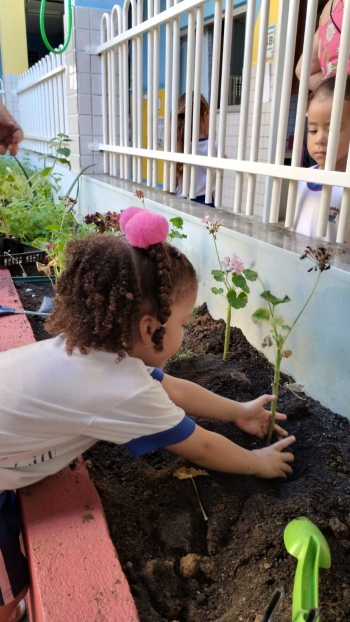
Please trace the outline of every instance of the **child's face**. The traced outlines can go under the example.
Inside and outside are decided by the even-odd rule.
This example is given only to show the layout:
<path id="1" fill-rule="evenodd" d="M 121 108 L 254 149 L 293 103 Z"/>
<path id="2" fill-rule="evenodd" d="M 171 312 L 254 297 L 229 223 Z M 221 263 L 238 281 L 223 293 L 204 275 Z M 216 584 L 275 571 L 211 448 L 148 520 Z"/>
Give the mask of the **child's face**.
<path id="1" fill-rule="evenodd" d="M 184 328 L 188 322 L 196 300 L 197 294 L 197 288 L 196 288 L 179 301 L 171 306 L 171 315 L 166 323 L 165 332 L 163 340 L 163 350 L 160 352 L 153 351 L 152 342 L 149 348 L 145 348 L 144 345 L 139 343 L 134 350 L 132 355 L 142 359 L 146 365 L 157 367 L 161 367 L 172 356 L 180 349 L 183 339 L 183 332 Z"/>
<path id="2" fill-rule="evenodd" d="M 333 98 L 324 94 L 319 94 L 316 98 L 311 101 L 308 110 L 308 123 L 307 148 L 310 155 L 319 165 L 320 169 L 324 169 L 327 148 Z M 350 101 L 346 100 L 344 102 L 338 146 L 335 171 L 345 171 L 350 139 Z"/>

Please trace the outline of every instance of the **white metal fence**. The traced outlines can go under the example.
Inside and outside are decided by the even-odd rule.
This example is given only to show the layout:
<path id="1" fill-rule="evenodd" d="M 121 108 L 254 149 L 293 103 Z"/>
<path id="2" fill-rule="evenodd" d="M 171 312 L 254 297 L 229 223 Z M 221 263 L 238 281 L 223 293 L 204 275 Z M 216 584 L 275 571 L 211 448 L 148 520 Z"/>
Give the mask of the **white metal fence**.
<path id="1" fill-rule="evenodd" d="M 65 53 L 59 55 L 50 53 L 19 77 L 17 91 L 19 100 L 20 120 L 24 135 L 23 147 L 45 154 L 50 153 L 48 142 L 59 133 L 68 134 Z"/>
<path id="2" fill-rule="evenodd" d="M 282 180 L 290 180 L 285 225 L 289 228 L 293 224 L 298 180 L 324 184 L 317 233 L 322 237 L 326 232 L 332 185 L 344 186 L 337 241 L 345 241 L 350 212 L 350 159 L 345 173 L 334 172 L 347 69 L 350 35 L 350 3 L 345 3 L 336 83 L 325 171 L 300 167 L 303 144 L 311 53 L 316 21 L 317 0 L 308 0 L 304 40 L 303 63 L 298 100 L 291 167 L 284 164 L 299 5 L 299 0 L 280 0 L 276 33 L 277 39 L 267 155 L 259 157 L 270 0 L 261 0 L 260 22 L 256 73 L 252 84 L 252 62 L 256 4 L 255 0 L 249 0 L 246 4 L 244 57 L 240 98 L 240 114 L 237 159 L 224 158 L 229 95 L 234 81 L 229 79 L 230 71 L 233 17 L 236 10 L 232 2 L 227 1 L 223 12 L 223 0 L 214 0 L 212 60 L 210 74 L 210 109 L 219 113 L 210 115 L 208 156 L 198 156 L 199 103 L 202 86 L 203 35 L 207 0 L 166 0 L 166 10 L 160 10 L 160 0 L 125 0 L 123 8 L 115 6 L 110 14 L 104 14 L 101 26 L 101 43 L 96 52 L 102 55 L 104 138 L 100 147 L 105 153 L 105 172 L 141 183 L 145 179 L 148 186 L 157 186 L 160 163 L 162 168 L 164 190 L 174 192 L 176 184 L 176 162 L 183 163 L 183 190 L 193 199 L 196 195 L 196 165 L 207 166 L 206 202 L 211 202 L 214 171 L 235 171 L 235 190 L 232 194 L 232 212 L 253 215 L 257 176 L 263 176 L 265 183 L 263 222 L 278 223 Z M 184 153 L 177 153 L 177 110 L 180 81 L 185 85 L 187 110 L 194 92 L 193 118 L 186 116 Z M 158 106 L 159 99 L 160 59 L 164 60 L 164 112 L 162 126 L 159 121 Z M 215 205 L 221 206 L 223 174 L 216 177 Z M 180 66 L 180 42 L 185 33 L 187 46 L 186 62 Z M 254 105 L 249 110 L 250 90 L 254 88 Z M 247 128 L 250 123 L 252 139 L 249 146 Z M 218 153 L 215 157 L 216 132 L 218 136 Z M 243 205 L 243 186 L 245 182 L 247 190 Z M 145 99 L 147 103 L 146 118 L 143 106 Z M 163 150 L 158 149 L 161 139 Z"/>

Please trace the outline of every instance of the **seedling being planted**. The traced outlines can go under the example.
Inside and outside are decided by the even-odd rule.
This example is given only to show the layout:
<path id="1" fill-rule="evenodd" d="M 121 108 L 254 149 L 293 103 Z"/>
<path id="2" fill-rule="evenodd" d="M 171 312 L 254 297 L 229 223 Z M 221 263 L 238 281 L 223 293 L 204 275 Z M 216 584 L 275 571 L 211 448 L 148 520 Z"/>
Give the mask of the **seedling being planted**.
<path id="1" fill-rule="evenodd" d="M 268 307 L 261 307 L 256 310 L 252 316 L 254 322 L 260 322 L 266 321 L 270 323 L 271 328 L 270 332 L 264 339 L 262 343 L 262 348 L 275 346 L 275 356 L 273 386 L 273 393 L 278 398 L 281 363 L 283 358 L 288 358 L 293 352 L 289 349 L 285 349 L 285 342 L 310 301 L 316 289 L 321 276 L 326 271 L 330 268 L 330 262 L 334 256 L 343 252 L 342 250 L 334 249 L 330 247 L 319 247 L 313 248 L 308 246 L 300 259 L 309 258 L 314 264 L 307 272 L 317 271 L 317 277 L 310 294 L 292 324 L 288 325 L 280 314 L 276 312 L 276 306 L 279 310 L 279 305 L 289 302 L 291 300 L 287 294 L 282 298 L 278 298 L 268 290 L 264 291 L 260 296 L 266 301 Z M 271 418 L 267 438 L 267 443 L 271 442 L 275 421 L 278 399 L 272 403 L 271 410 Z"/>

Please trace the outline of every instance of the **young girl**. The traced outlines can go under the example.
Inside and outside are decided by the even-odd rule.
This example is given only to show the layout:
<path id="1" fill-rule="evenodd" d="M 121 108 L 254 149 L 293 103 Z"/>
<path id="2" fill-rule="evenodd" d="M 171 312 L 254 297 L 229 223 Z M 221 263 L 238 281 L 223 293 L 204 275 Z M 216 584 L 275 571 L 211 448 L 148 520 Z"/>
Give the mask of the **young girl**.
<path id="1" fill-rule="evenodd" d="M 199 139 L 197 155 L 208 156 L 208 151 L 209 115 L 210 111 L 209 104 L 203 95 L 201 95 L 200 104 Z M 178 117 L 177 140 L 177 152 L 184 153 L 185 114 L 186 116 L 186 95 L 185 93 L 178 99 Z M 203 166 L 197 166 L 197 186 L 196 199 L 192 200 L 205 204 L 205 197 L 207 174 L 207 167 Z M 176 196 L 187 198 L 183 192 L 183 164 L 178 162 L 176 170 L 176 180 L 177 186 L 175 192 Z M 213 181 L 213 195 L 215 192 L 215 172 L 214 170 Z M 218 146 L 218 142 L 215 140 L 215 155 L 217 155 Z M 213 201 L 207 205 L 214 207 Z M 193 108 L 190 113 L 193 115 Z"/>
<path id="2" fill-rule="evenodd" d="M 183 254 L 165 242 L 169 225 L 165 218 L 138 208 L 129 208 L 122 213 L 120 224 L 126 236 L 96 235 L 69 243 L 66 269 L 59 280 L 52 313 L 46 325 L 54 338 L 0 353 L 0 485 L 1 525 L 8 521 L 7 503 L 14 500 L 14 489 L 29 485 L 57 472 L 99 440 L 108 440 L 124 446 L 136 457 L 161 446 L 204 467 L 239 474 L 250 474 L 265 478 L 284 477 L 292 473 L 293 454 L 283 451 L 296 440 L 277 425 L 276 430 L 282 440 L 262 449 L 249 451 L 238 446 L 224 437 L 197 426 L 189 415 L 231 422 L 249 433 L 262 437 L 267 431 L 270 413 L 262 407 L 275 398 L 269 394 L 247 403 L 238 403 L 212 393 L 190 382 L 168 376 L 159 369 L 181 346 L 183 331 L 190 317 L 197 293 L 197 277 L 193 266 Z M 0 573 L 1 601 L 0 622 L 7 622 L 15 603 L 25 593 L 27 578 L 18 543 L 18 526 L 0 542 L 3 551 L 11 544 L 11 558 L 3 553 L 6 569 Z M 280 414 L 278 420 L 287 418 Z"/>
<path id="3" fill-rule="evenodd" d="M 335 76 L 320 83 L 310 96 L 308 106 L 308 122 L 307 145 L 309 154 L 318 163 L 314 168 L 324 169 L 327 148 L 335 82 Z M 294 225 L 292 230 L 316 238 L 318 218 L 321 198 L 322 185 L 299 181 Z M 348 77 L 346 87 L 338 145 L 335 170 L 345 172 L 350 141 L 350 77 Z M 337 229 L 343 191 L 341 187 L 333 187 L 331 197 L 327 235 L 322 239 L 330 243 L 336 243 Z M 348 228 L 346 246 L 350 246 L 350 228 Z"/>

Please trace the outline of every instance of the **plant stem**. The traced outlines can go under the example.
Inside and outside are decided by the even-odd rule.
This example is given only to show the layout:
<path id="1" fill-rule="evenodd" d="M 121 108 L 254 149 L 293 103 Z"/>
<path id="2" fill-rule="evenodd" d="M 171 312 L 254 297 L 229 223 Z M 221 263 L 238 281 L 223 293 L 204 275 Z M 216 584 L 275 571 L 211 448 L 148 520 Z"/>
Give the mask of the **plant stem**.
<path id="1" fill-rule="evenodd" d="M 200 499 L 198 491 L 196 485 L 192 476 L 191 475 L 191 480 L 193 484 L 197 497 L 205 522 L 206 521 L 208 520 L 208 518 L 205 512 Z"/>
<path id="2" fill-rule="evenodd" d="M 228 302 L 225 333 L 225 340 L 224 347 L 223 360 L 226 360 L 229 347 L 230 338 L 230 334 L 231 314 L 231 306 Z"/>
<path id="3" fill-rule="evenodd" d="M 310 294 L 299 313 L 293 322 L 284 340 L 284 343 L 305 309 L 313 295 L 315 291 L 322 273 L 322 271 L 318 269 L 318 274 L 313 288 Z"/>
<path id="4" fill-rule="evenodd" d="M 274 430 L 277 405 L 279 389 L 280 373 L 280 367 L 283 355 L 283 345 L 279 346 L 281 347 L 277 347 L 275 366 L 274 371 L 273 388 L 272 392 L 276 397 L 276 401 L 272 402 L 271 411 L 271 415 L 267 437 L 267 443 L 270 444 L 272 439 L 272 435 Z"/>

